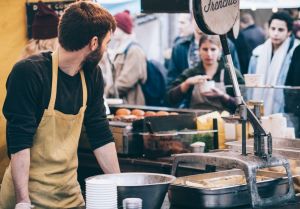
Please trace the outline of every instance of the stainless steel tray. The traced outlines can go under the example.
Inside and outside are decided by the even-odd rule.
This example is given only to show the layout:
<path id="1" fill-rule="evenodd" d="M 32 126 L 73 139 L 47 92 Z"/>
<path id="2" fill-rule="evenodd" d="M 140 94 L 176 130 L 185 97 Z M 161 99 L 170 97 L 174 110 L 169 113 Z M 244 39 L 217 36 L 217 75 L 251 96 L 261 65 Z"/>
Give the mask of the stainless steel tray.
<path id="1" fill-rule="evenodd" d="M 248 205 L 251 203 L 250 195 L 246 184 L 242 185 L 235 186 L 231 186 L 219 188 L 207 189 L 198 187 L 186 186 L 183 182 L 191 180 L 209 179 L 228 176 L 239 175 L 244 175 L 244 171 L 237 169 L 222 171 L 218 172 L 182 177 L 176 179 L 176 181 L 171 184 L 169 188 L 169 198 L 172 206 L 188 209 L 189 208 L 197 209 L 228 208 L 238 207 Z M 282 196 L 288 192 L 288 179 L 281 174 L 275 173 L 270 172 L 258 171 L 257 175 L 259 176 L 270 177 L 271 179 L 262 181 L 257 183 L 259 193 L 262 198 L 270 197 L 276 195 Z"/>
<path id="2" fill-rule="evenodd" d="M 273 153 L 276 154 L 283 156 L 289 159 L 300 159 L 300 140 L 290 139 L 274 138 L 272 142 L 273 144 Z M 241 141 L 235 141 L 233 142 L 226 142 L 226 144 L 230 150 L 237 152 L 241 152 L 242 148 L 242 146 Z M 251 140 L 247 140 L 247 153 L 253 153 L 253 139 L 249 139 Z"/>

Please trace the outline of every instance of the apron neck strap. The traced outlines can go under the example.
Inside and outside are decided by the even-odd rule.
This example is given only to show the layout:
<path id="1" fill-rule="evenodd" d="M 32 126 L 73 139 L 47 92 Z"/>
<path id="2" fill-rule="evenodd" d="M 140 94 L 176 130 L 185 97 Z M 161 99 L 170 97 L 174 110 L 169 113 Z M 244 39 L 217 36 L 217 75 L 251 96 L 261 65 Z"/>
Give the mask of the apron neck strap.
<path id="1" fill-rule="evenodd" d="M 49 104 L 48 109 L 54 109 L 56 99 L 57 87 L 58 69 L 58 50 L 57 50 L 52 53 L 52 80 L 51 91 L 51 95 Z"/>
<path id="2" fill-rule="evenodd" d="M 86 106 L 87 104 L 87 87 L 85 78 L 84 73 L 84 71 L 82 70 L 80 70 L 81 81 L 82 85 L 83 97 L 83 102 L 82 106 Z"/>
<path id="3" fill-rule="evenodd" d="M 58 71 L 58 50 L 57 50 L 52 53 L 52 80 L 51 91 L 51 95 L 49 104 L 48 109 L 50 109 L 54 110 L 56 98 L 57 90 Z M 81 106 L 86 106 L 87 102 L 87 89 L 86 82 L 83 70 L 80 70 L 81 81 L 82 85 L 83 97 L 83 105 Z"/>

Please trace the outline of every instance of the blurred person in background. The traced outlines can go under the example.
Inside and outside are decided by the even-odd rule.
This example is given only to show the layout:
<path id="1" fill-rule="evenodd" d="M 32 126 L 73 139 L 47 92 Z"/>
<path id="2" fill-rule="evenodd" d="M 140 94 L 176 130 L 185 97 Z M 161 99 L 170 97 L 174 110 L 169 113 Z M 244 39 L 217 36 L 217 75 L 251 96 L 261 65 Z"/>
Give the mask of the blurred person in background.
<path id="1" fill-rule="evenodd" d="M 300 11 L 299 13 L 300 8 L 287 8 L 289 9 L 284 9 L 285 13 L 286 12 L 290 15 L 293 20 L 298 20 L 300 17 Z"/>
<path id="2" fill-rule="evenodd" d="M 85 205 L 77 178 L 78 158 L 77 154 L 80 135 L 83 123 L 85 126 L 90 145 L 96 158 L 104 173 L 119 173 L 120 171 L 114 140 L 106 117 L 103 99 L 103 78 L 100 70 L 97 66 L 106 48 L 112 34 L 116 27 L 115 21 L 112 15 L 96 3 L 88 2 L 79 2 L 68 5 L 59 23 L 58 31 L 59 47 L 53 52 L 44 52 L 19 61 L 14 66 L 6 82 L 7 92 L 3 108 L 3 114 L 7 120 L 6 129 L 7 150 L 11 160 L 3 178 L 0 193 L 0 209 L 31 209 L 33 205 L 37 208 L 76 208 Z"/>
<path id="3" fill-rule="evenodd" d="M 57 30 L 59 19 L 59 18 L 55 11 L 48 7 L 47 5 L 40 1 L 39 3 L 38 1 L 38 8 L 33 20 L 32 29 L 32 39 L 30 39 L 28 43 L 25 47 L 20 58 L 23 59 L 33 55 L 39 54 L 40 52 L 53 51 L 57 48 L 58 45 Z"/>
<path id="4" fill-rule="evenodd" d="M 141 84 L 146 82 L 147 77 L 146 62 L 146 56 L 144 52 L 141 47 L 137 44 L 133 35 L 133 21 L 128 10 L 123 12 L 119 13 L 114 16 L 117 23 L 117 28 L 113 36 L 113 46 L 114 47 L 110 48 L 111 54 L 112 67 L 113 81 L 113 86 L 114 87 L 110 88 L 108 97 L 116 98 L 115 97 L 123 99 L 125 104 L 140 105 L 145 105 L 145 98 L 142 89 Z"/>
<path id="5" fill-rule="evenodd" d="M 293 28 L 293 32 L 295 36 L 299 41 L 300 39 L 300 18 L 299 20 L 295 20 L 294 23 Z"/>
<path id="6" fill-rule="evenodd" d="M 248 71 L 248 67 L 249 63 L 252 53 L 253 49 L 257 47 L 259 45 L 263 44 L 265 40 L 265 35 L 263 29 L 255 24 L 254 18 L 251 13 L 247 12 L 245 12 L 241 14 L 240 21 L 240 29 L 241 29 L 237 39 L 234 41 L 237 51 L 240 63 L 241 69 L 240 69 L 242 74 L 246 74 Z"/>
<path id="7" fill-rule="evenodd" d="M 284 91 L 285 103 L 285 109 L 284 107 L 285 113 L 289 114 L 290 118 L 294 119 L 297 122 L 294 122 L 295 129 L 297 134 L 296 135 L 297 139 L 300 135 L 300 109 L 299 105 L 300 97 L 300 91 L 298 90 L 291 89 L 287 89 Z M 296 87 L 300 87 L 300 45 L 298 45 L 294 51 L 288 73 L 287 78 L 284 85 Z"/>
<path id="8" fill-rule="evenodd" d="M 251 59 L 250 60 L 248 72 L 251 74 L 262 74 L 263 78 L 263 84 L 272 86 L 277 85 L 284 85 L 287 77 L 291 60 L 294 50 L 299 44 L 299 43 L 292 34 L 293 20 L 287 13 L 283 12 L 279 12 L 272 15 L 269 21 L 269 39 L 267 39 L 265 43 L 259 46 L 253 50 Z M 282 91 L 271 89 L 257 89 L 256 87 L 253 91 L 252 99 L 260 101 L 264 101 L 265 110 L 265 114 L 268 115 L 274 113 L 283 112 L 284 100 Z"/>
<path id="9" fill-rule="evenodd" d="M 300 45 L 298 45 L 295 49 L 292 56 L 291 61 L 288 72 L 287 79 L 286 77 L 285 85 L 290 86 L 300 86 Z M 298 101 L 299 103 L 299 100 Z"/>
<path id="10" fill-rule="evenodd" d="M 104 85 L 104 95 L 106 99 L 109 94 L 110 89 L 114 87 L 113 84 L 112 66 L 112 64 L 111 60 L 109 56 L 109 52 L 107 50 L 103 55 L 103 56 L 99 63 L 99 66 L 101 70 L 103 75 Z"/>
<path id="11" fill-rule="evenodd" d="M 192 25 L 192 15 L 190 14 L 179 14 L 178 19 L 178 36 L 175 38 L 174 43 L 175 44 L 182 39 L 184 39 L 192 35 L 193 35 L 194 31 Z"/>
<path id="12" fill-rule="evenodd" d="M 178 19 L 178 35 L 174 40 L 172 44 L 172 47 L 178 43 L 179 42 L 184 42 L 185 40 L 189 40 L 193 34 L 193 27 L 191 27 L 192 21 L 192 15 L 188 14 L 179 14 Z M 164 66 L 168 69 L 170 64 L 171 54 L 172 56 L 172 48 L 168 48 L 170 49 L 165 50 L 164 54 L 165 62 Z"/>
<path id="13" fill-rule="evenodd" d="M 236 107 L 235 101 L 233 97 L 233 91 L 226 91 L 225 85 L 231 85 L 232 83 L 229 73 L 225 70 L 223 61 L 221 44 L 218 36 L 205 35 L 203 34 L 199 41 L 199 55 L 201 60 L 196 67 L 184 70 L 182 74 L 177 77 L 176 80 L 171 83 L 167 96 L 168 102 L 174 106 L 184 103 L 185 107 L 196 109 L 212 109 L 221 111 L 225 109 L 233 112 Z M 215 87 L 212 87 L 208 92 L 202 92 L 201 85 L 203 85 L 209 80 L 215 81 Z M 239 83 L 245 83 L 240 73 L 236 70 Z"/>
<path id="14" fill-rule="evenodd" d="M 196 23 L 193 17 L 191 15 L 191 22 L 190 24 L 193 29 L 193 34 L 177 41 L 177 42 L 172 49 L 172 53 L 170 61 L 168 68 L 167 83 L 169 86 L 185 69 L 192 68 L 198 66 L 200 61 L 199 52 L 199 41 L 203 33 L 199 28 Z M 232 55 L 234 65 L 238 70 L 240 66 L 237 53 L 233 42 L 228 39 L 228 41 L 230 50 Z"/>

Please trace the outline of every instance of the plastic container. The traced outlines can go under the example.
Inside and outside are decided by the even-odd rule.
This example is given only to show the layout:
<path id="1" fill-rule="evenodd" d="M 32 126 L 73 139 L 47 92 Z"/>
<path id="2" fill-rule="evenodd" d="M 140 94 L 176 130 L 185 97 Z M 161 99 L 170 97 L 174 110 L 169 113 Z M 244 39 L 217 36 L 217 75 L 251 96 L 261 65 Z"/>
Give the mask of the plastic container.
<path id="1" fill-rule="evenodd" d="M 123 209 L 142 209 L 142 199 L 140 198 L 127 198 L 123 200 Z"/>
<path id="2" fill-rule="evenodd" d="M 253 87 L 262 86 L 263 84 L 263 75 L 261 74 L 244 74 L 245 84 L 248 87 Z"/>

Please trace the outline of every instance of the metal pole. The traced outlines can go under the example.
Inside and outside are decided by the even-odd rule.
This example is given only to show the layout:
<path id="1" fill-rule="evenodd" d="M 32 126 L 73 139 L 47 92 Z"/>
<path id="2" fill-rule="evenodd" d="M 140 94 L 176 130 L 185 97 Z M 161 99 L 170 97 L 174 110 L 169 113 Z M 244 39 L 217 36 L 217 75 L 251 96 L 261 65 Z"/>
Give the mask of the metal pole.
<path id="1" fill-rule="evenodd" d="M 246 132 L 247 116 L 247 109 L 245 105 L 240 105 L 240 115 L 242 126 L 242 155 L 246 156 L 247 154 L 246 136 Z"/>
<path id="2" fill-rule="evenodd" d="M 237 104 L 241 105 L 243 100 L 242 98 L 236 75 L 235 70 L 230 52 L 230 50 L 228 46 L 227 36 L 226 34 L 224 35 L 220 35 L 220 38 L 222 46 L 225 59 L 225 67 L 226 69 L 229 73 L 231 77 L 232 82 Z"/>

